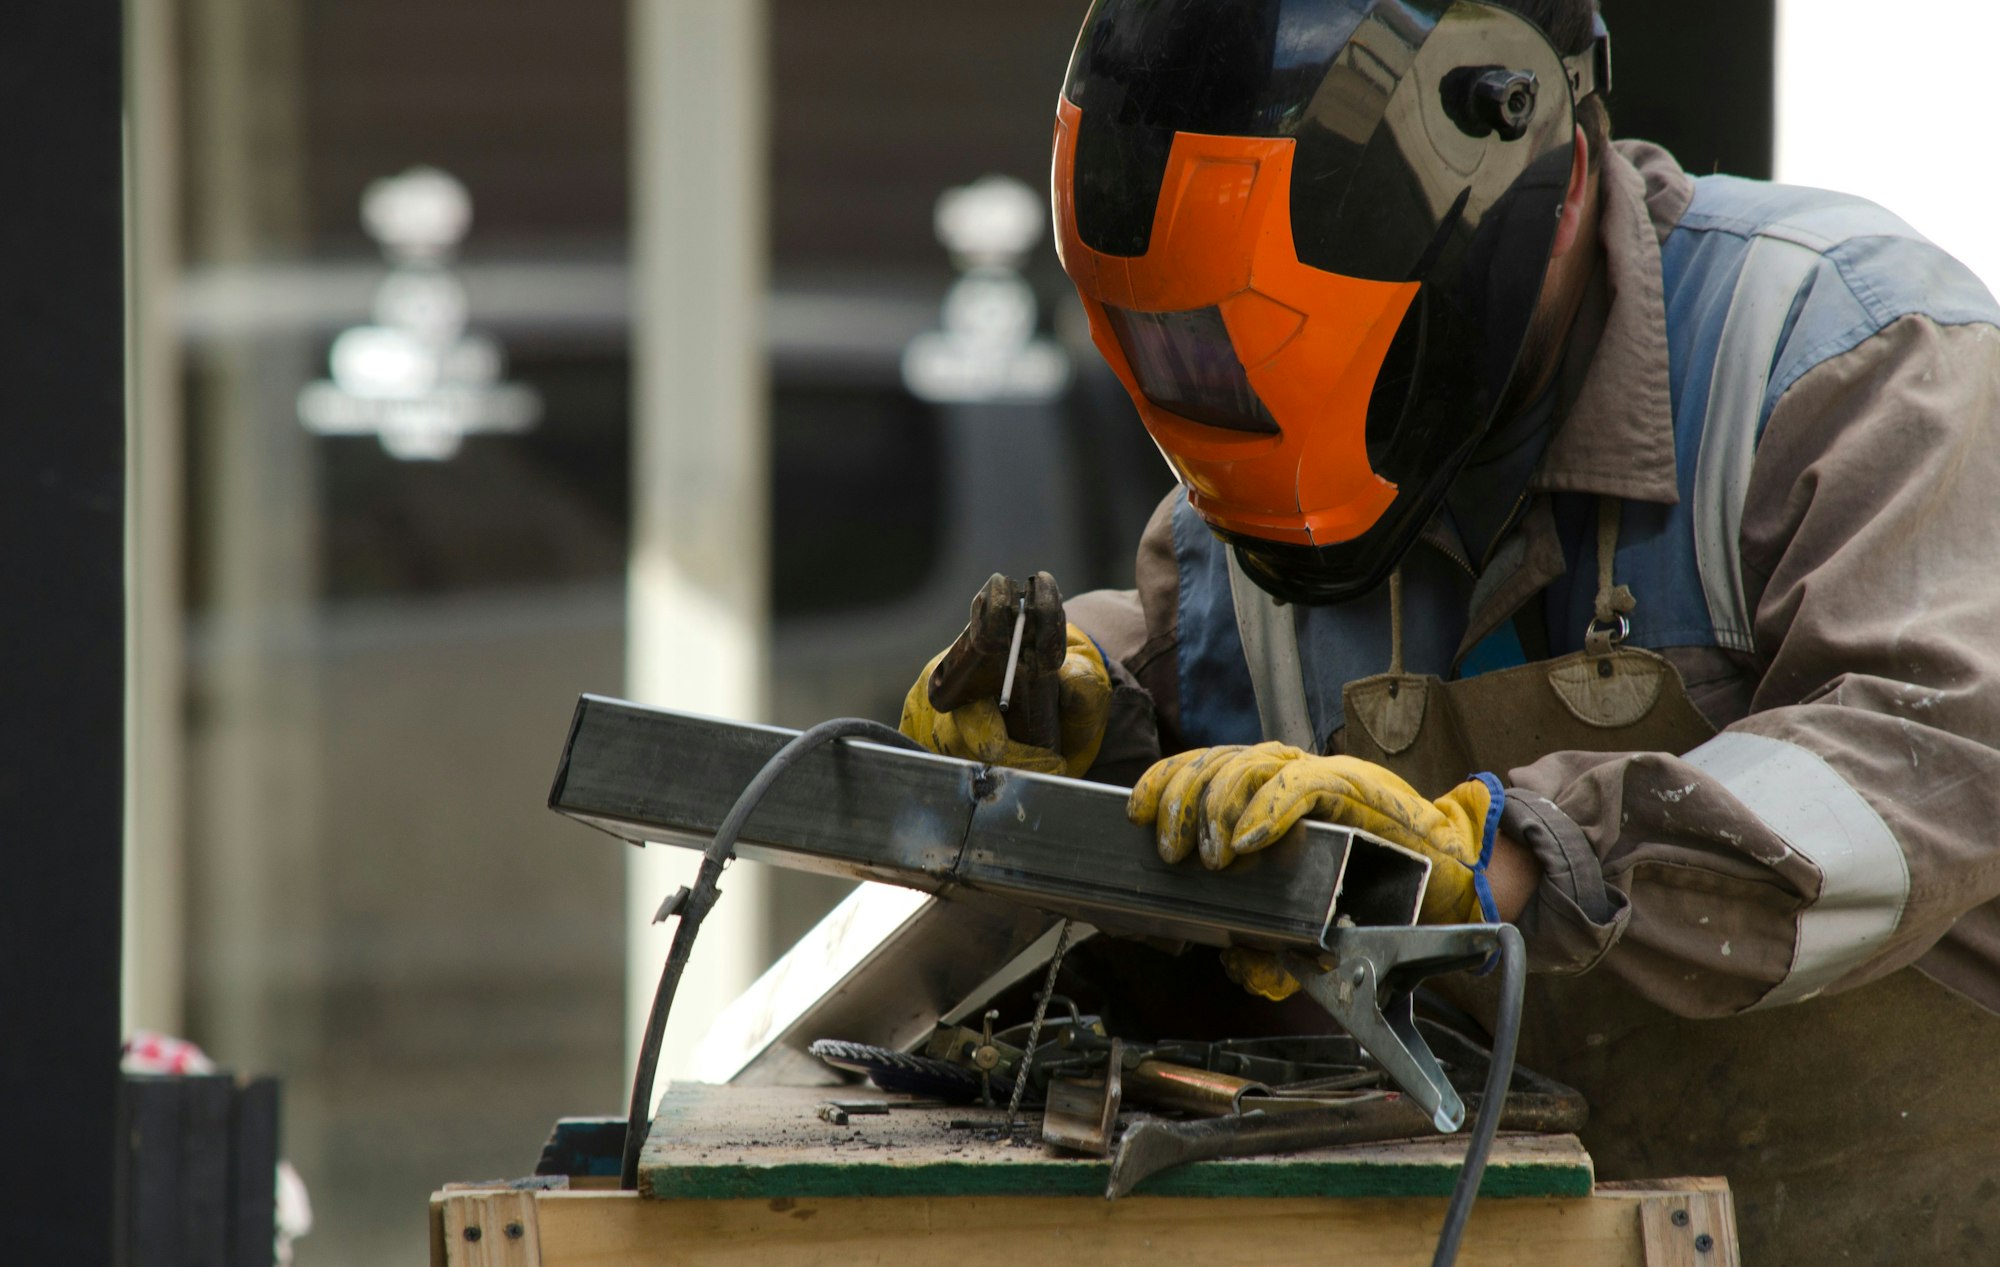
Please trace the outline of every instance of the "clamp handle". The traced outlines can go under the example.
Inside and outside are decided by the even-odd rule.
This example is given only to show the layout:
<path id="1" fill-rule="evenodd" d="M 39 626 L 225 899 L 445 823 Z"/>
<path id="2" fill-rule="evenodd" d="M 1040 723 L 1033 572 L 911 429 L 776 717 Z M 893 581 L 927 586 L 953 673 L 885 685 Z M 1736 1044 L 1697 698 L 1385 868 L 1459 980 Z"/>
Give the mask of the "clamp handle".
<path id="1" fill-rule="evenodd" d="M 1466 1107 L 1414 1023 L 1413 993 L 1424 978 L 1479 966 L 1500 950 L 1500 925 L 1421 925 L 1413 927 L 1338 927 L 1330 930 L 1325 948 L 1336 964 L 1330 972 L 1291 956 L 1287 964 L 1306 992 L 1373 1056 L 1393 1082 L 1429 1115 L 1438 1132 L 1450 1134 L 1464 1124 Z"/>

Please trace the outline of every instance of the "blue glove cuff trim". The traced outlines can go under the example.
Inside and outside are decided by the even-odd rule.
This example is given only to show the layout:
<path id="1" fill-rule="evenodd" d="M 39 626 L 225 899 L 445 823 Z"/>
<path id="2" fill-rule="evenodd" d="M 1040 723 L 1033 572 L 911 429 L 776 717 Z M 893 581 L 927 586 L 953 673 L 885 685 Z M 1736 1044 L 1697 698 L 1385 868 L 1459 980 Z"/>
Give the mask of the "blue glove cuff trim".
<path id="1" fill-rule="evenodd" d="M 1084 630 L 1086 638 L 1095 650 L 1105 666 L 1108 673 L 1111 660 L 1101 644 L 1095 637 L 1086 630 Z"/>
<path id="2" fill-rule="evenodd" d="M 1505 789 L 1497 777 L 1489 773 L 1478 773 L 1472 778 L 1485 785 L 1489 793 L 1489 807 L 1483 824 L 1479 858 L 1476 869 L 1482 875 L 1490 862 L 1506 800 Z"/>
<path id="3" fill-rule="evenodd" d="M 1488 878 L 1488 868 L 1497 838 L 1499 825 L 1506 800 L 1505 789 L 1494 774 L 1480 773 L 1472 776 L 1487 787 L 1490 796 L 1489 807 L 1484 823 L 1478 863 L 1472 868 L 1475 890 L 1484 922 L 1491 924 L 1501 923 Z M 1497 965 L 1500 957 L 1495 953 L 1473 973 L 1477 976 L 1488 975 Z"/>

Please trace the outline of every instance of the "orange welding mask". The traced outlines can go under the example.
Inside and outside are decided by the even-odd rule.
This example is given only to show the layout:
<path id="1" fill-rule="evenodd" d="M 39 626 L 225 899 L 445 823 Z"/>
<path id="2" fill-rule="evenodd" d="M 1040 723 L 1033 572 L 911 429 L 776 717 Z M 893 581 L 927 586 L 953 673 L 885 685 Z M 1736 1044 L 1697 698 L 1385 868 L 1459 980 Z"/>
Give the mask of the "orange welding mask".
<path id="1" fill-rule="evenodd" d="M 1096 0 L 1078 38 L 1058 110 L 1052 185 L 1059 254 L 1087 309 L 1093 336 L 1197 510 L 1261 587 L 1289 601 L 1337 603 L 1374 589 L 1417 537 L 1505 399 L 1540 293 L 1570 174 L 1576 101 L 1609 84 L 1608 42 L 1600 22 L 1591 52 L 1565 60 L 1538 27 L 1509 9 L 1466 0 Z"/>

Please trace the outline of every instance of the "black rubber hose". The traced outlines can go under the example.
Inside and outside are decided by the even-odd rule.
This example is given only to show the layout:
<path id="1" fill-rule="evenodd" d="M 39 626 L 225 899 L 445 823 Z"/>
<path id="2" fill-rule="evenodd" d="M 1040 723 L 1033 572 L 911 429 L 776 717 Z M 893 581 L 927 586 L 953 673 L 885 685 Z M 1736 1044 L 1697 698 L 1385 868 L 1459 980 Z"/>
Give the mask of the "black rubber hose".
<path id="1" fill-rule="evenodd" d="M 679 920 L 650 1011 L 631 1094 L 621 1164 L 621 1188 L 637 1189 L 639 1156 L 650 1124 L 649 1099 L 656 1074 L 666 1021 L 700 926 L 719 895 L 718 880 L 750 815 L 775 782 L 804 755 L 836 739 L 861 738 L 888 745 L 921 750 L 918 745 L 894 728 L 872 720 L 848 718 L 824 721 L 799 734 L 774 754 L 739 795 L 705 851 L 696 880 L 678 914 Z"/>
<path id="2" fill-rule="evenodd" d="M 1509 923 L 1500 926 L 1500 998 L 1490 1062 L 1481 1103 L 1464 1162 L 1449 1203 L 1432 1262 L 1433 1267 L 1452 1267 L 1479 1189 L 1513 1075 L 1524 997 L 1526 969 L 1524 942 L 1518 930 Z"/>

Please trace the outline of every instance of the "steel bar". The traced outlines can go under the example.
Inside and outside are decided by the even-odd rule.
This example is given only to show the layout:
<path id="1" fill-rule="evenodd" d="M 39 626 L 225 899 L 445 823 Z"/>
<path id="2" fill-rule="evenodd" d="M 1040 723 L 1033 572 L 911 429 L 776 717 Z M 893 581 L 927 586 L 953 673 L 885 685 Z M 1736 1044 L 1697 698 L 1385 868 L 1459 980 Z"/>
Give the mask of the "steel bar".
<path id="1" fill-rule="evenodd" d="M 1203 944 L 1319 951 L 1339 919 L 1365 926 L 1412 924 L 1429 865 L 1416 855 L 1353 830 L 1309 822 L 1272 847 L 1239 861 L 1225 878 L 1159 860 L 1148 829 L 1125 820 L 1125 790 L 848 741 L 812 753 L 773 788 L 742 834 L 739 856 L 790 868 L 882 881 L 950 897 L 968 890 L 1091 924 L 1107 931 Z M 795 731 L 727 722 L 591 696 L 581 698 L 549 800 L 551 808 L 633 842 L 704 847 L 735 796 Z"/>
<path id="2" fill-rule="evenodd" d="M 835 1036 L 902 1050 L 921 1042 L 941 1019 L 953 1025 L 975 1016 L 1005 989 L 1042 969 L 1053 950 L 1060 921 L 1032 908 L 973 896 L 949 902 L 901 888 L 871 883 L 859 886 L 719 1016 L 696 1048 L 692 1073 L 698 1081 L 797 1086 L 835 1080 L 830 1070 L 807 1050 L 814 1039 Z"/>

